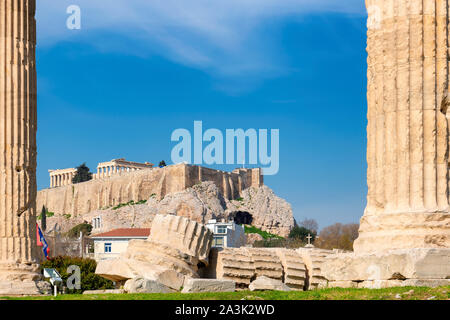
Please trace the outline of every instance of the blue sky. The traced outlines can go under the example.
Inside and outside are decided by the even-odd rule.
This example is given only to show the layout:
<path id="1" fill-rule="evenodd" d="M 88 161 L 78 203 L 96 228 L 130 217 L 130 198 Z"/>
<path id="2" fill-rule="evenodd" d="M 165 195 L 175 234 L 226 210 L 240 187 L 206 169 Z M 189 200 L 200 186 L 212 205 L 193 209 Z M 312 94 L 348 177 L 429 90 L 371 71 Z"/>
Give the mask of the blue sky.
<path id="1" fill-rule="evenodd" d="M 193 129 L 194 120 L 201 120 L 205 129 L 280 129 L 280 170 L 277 175 L 264 177 L 266 184 L 293 205 L 295 219 L 315 218 L 322 228 L 335 222 L 357 222 L 363 213 L 366 193 L 365 173 L 366 82 L 365 23 L 366 16 L 363 0 L 241 0 L 217 1 L 195 0 L 188 1 L 118 0 L 113 2 L 101 0 L 39 0 L 37 9 L 38 33 L 38 189 L 49 187 L 48 169 L 74 167 L 85 161 L 94 172 L 98 162 L 124 157 L 128 160 L 158 162 L 163 159 L 170 164 L 170 153 L 175 144 L 170 141 L 171 133 L 178 128 Z M 81 7 L 82 30 L 66 29 L 67 8 L 72 3 Z M 217 169 L 231 170 L 236 166 L 221 166 Z"/>

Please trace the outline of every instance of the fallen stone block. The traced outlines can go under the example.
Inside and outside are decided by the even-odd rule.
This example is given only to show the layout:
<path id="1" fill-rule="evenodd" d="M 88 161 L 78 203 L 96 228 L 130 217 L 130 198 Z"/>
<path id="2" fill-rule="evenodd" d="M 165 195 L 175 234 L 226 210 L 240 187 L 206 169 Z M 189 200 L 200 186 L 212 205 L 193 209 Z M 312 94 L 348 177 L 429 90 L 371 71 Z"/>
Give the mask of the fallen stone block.
<path id="1" fill-rule="evenodd" d="M 115 259 L 113 260 L 106 260 L 99 264 L 96 270 L 96 274 L 115 282 L 123 282 L 129 279 L 135 278 L 140 276 L 146 279 L 154 280 L 166 286 L 175 290 L 179 290 L 183 285 L 185 277 L 184 275 L 173 270 L 166 269 L 160 266 L 145 262 L 127 259 Z"/>
<path id="2" fill-rule="evenodd" d="M 326 262 L 321 267 L 323 275 L 330 281 L 355 281 L 378 280 L 397 280 L 418 279 L 422 280 L 431 279 L 445 279 L 450 278 L 450 249 L 399 249 L 382 252 L 368 253 L 361 254 L 349 253 L 337 254 L 328 256 Z"/>
<path id="3" fill-rule="evenodd" d="M 170 288 L 154 280 L 146 279 L 142 277 L 139 277 L 128 280 L 125 284 L 124 287 L 125 292 L 130 293 L 172 293 L 177 291 Z"/>
<path id="4" fill-rule="evenodd" d="M 121 282 L 138 277 L 156 281 L 174 290 L 180 290 L 185 278 L 199 278 L 198 271 L 200 262 L 207 263 L 210 248 L 213 237 L 211 231 L 204 226 L 183 217 L 167 215 L 157 215 L 153 221 L 151 234 L 147 240 L 130 240 L 126 251 L 116 259 L 98 261 L 96 274 L 116 282 Z"/>
<path id="5" fill-rule="evenodd" d="M 206 279 L 187 279 L 185 283 L 183 288 L 182 293 L 189 293 L 212 292 L 234 292 L 236 288 L 236 284 L 234 281 L 230 280 Z"/>
<path id="6" fill-rule="evenodd" d="M 313 248 L 300 248 L 296 250 L 302 258 L 305 264 L 308 271 L 307 283 L 306 288 L 307 290 L 324 288 L 327 287 L 328 279 L 324 274 L 322 270 L 323 265 L 327 258 L 331 255 L 335 255 L 337 253 L 335 251 L 316 248 L 312 247 Z M 343 278 L 339 280 L 344 280 Z"/>
<path id="7" fill-rule="evenodd" d="M 306 267 L 300 254 L 294 250 L 280 248 L 274 249 L 274 250 L 280 259 L 283 268 L 284 278 L 284 283 L 292 289 L 297 290 L 304 290 L 306 281 L 307 274 Z"/>
<path id="8" fill-rule="evenodd" d="M 270 278 L 264 276 L 260 276 L 249 285 L 249 289 L 252 291 L 291 291 L 291 289 L 285 284 L 282 281 Z"/>
<path id="9" fill-rule="evenodd" d="M 208 263 L 208 257 L 212 242 L 212 232 L 207 227 L 192 220 L 183 217 L 172 215 L 165 215 L 157 214 L 153 221 L 150 235 L 148 239 L 150 241 L 165 244 L 182 252 L 196 258 L 200 261 L 206 264 Z"/>
<path id="10" fill-rule="evenodd" d="M 106 289 L 104 290 L 87 290 L 83 292 L 83 295 L 103 294 L 122 294 L 126 293 L 125 290 L 121 289 Z"/>
<path id="11" fill-rule="evenodd" d="M 431 287 L 450 286 L 450 279 L 407 279 L 405 280 L 368 280 L 360 282 L 344 281 L 333 281 L 329 282 L 329 287 L 335 287 L 348 288 L 345 284 L 350 283 L 356 284 L 356 286 L 351 286 L 354 288 L 379 289 L 385 288 L 400 287 Z"/>
<path id="12" fill-rule="evenodd" d="M 248 288 L 252 280 L 255 276 L 255 268 L 254 263 L 251 257 L 247 251 L 243 248 L 226 248 L 218 253 L 217 262 L 216 275 L 217 273 L 217 279 L 231 280 L 235 281 L 238 288 Z"/>
<path id="13" fill-rule="evenodd" d="M 253 262 L 253 266 L 255 270 L 255 277 L 264 276 L 271 278 L 281 280 L 283 279 L 283 267 L 279 257 L 274 251 L 266 248 L 245 248 L 242 250 L 247 251 Z"/>

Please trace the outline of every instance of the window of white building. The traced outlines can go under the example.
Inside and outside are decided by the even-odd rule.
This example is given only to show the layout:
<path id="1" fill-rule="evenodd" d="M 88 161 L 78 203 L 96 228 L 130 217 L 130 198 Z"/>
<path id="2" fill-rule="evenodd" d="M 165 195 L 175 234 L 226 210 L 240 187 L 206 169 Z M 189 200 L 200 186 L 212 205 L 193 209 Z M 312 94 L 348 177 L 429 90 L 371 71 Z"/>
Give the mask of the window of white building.
<path id="1" fill-rule="evenodd" d="M 213 243 L 213 247 L 224 247 L 224 237 L 215 237 Z"/>
<path id="2" fill-rule="evenodd" d="M 220 226 L 217 226 L 216 231 L 217 234 L 226 234 L 227 232 L 227 227 L 222 225 L 218 225 Z"/>
<path id="3" fill-rule="evenodd" d="M 97 217 L 92 220 L 92 224 L 94 229 L 98 229 L 101 228 L 101 217 Z"/>

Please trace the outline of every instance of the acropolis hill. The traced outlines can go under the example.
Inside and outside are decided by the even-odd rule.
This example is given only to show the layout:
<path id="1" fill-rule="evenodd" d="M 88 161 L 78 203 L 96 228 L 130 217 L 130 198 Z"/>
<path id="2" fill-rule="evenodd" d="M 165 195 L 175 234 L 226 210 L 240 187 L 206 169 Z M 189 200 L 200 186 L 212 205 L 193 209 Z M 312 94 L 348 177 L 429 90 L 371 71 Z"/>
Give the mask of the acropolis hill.
<path id="1" fill-rule="evenodd" d="M 205 181 L 212 181 L 219 189 L 224 198 L 231 200 L 236 199 L 242 196 L 242 191 L 250 187 L 259 187 L 263 185 L 263 177 L 260 169 L 237 169 L 231 172 L 227 172 L 196 166 L 184 164 L 179 164 L 160 168 L 149 168 L 136 171 L 124 172 L 115 175 L 101 177 L 84 183 L 65 185 L 39 191 L 37 197 L 37 208 L 44 206 L 50 211 L 61 214 L 69 214 L 74 217 L 96 210 L 132 201 L 136 202 L 149 199 L 154 194 L 158 200 L 164 198 L 167 194 L 179 192 Z"/>
<path id="2" fill-rule="evenodd" d="M 231 173 L 198 166 L 183 164 L 172 165 L 161 168 L 130 168 L 128 161 L 126 167 L 119 170 L 116 166 L 125 164 L 123 158 L 99 164 L 102 169 L 89 181 L 73 185 L 68 177 L 71 169 L 55 170 L 50 171 L 51 185 L 60 185 L 37 192 L 37 208 L 46 207 L 49 212 L 53 212 L 54 216 L 47 219 L 48 230 L 67 231 L 78 224 L 85 222 L 92 223 L 96 232 L 103 232 L 116 228 L 149 227 L 155 214 L 172 214 L 185 217 L 204 224 L 210 219 L 234 219 L 237 214 L 249 215 L 253 225 L 265 231 L 286 237 L 295 224 L 291 205 L 283 199 L 275 195 L 271 189 L 264 185 L 261 169 L 235 169 Z M 121 206 L 134 201 L 132 206 Z"/>

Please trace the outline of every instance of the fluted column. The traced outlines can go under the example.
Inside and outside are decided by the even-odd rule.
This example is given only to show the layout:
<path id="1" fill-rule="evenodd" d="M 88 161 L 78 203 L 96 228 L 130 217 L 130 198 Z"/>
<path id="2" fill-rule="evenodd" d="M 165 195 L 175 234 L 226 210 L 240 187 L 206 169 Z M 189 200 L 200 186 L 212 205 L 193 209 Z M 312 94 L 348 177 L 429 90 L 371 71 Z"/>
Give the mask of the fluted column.
<path id="1" fill-rule="evenodd" d="M 403 248 L 450 247 L 450 227 L 448 182 L 448 128 L 446 116 L 446 100 L 448 89 L 448 0 L 366 0 L 369 13 L 367 52 L 368 50 L 368 120 L 367 133 L 368 139 L 367 156 L 368 166 L 367 179 L 368 189 L 367 206 L 361 222 L 360 235 L 354 246 L 356 252 Z"/>
<path id="2" fill-rule="evenodd" d="M 0 263 L 22 263 L 27 264 L 36 262 L 36 151 L 36 107 L 35 30 L 35 0 L 0 0 L 0 151 Z"/>

